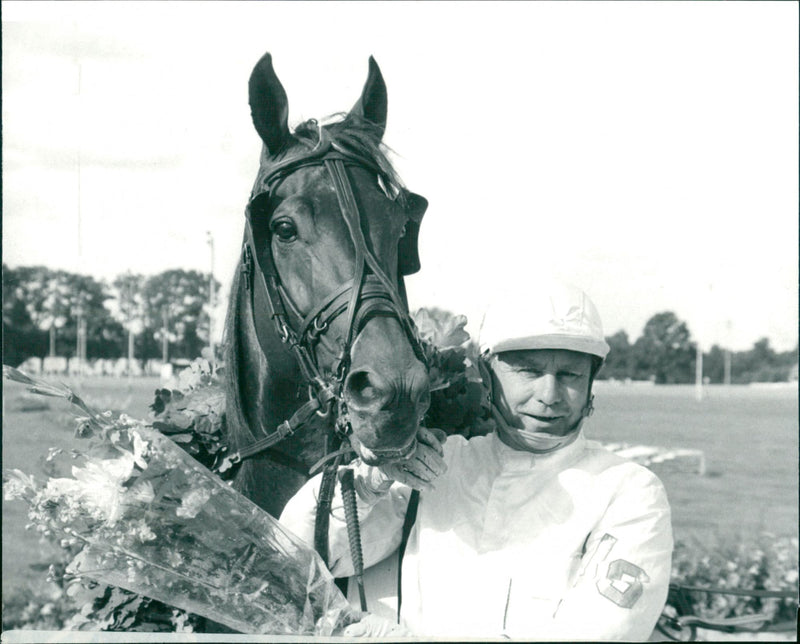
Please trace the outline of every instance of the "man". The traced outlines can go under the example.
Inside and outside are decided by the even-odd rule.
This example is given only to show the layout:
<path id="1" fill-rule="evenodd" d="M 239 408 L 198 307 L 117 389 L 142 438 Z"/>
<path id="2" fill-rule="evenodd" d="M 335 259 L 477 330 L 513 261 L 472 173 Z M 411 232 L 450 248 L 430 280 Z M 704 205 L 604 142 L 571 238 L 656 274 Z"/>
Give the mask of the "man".
<path id="1" fill-rule="evenodd" d="M 592 382 L 609 350 L 595 306 L 580 289 L 556 283 L 543 291 L 495 304 L 486 313 L 479 337 L 497 428 L 493 434 L 468 440 L 454 434 L 441 447 L 433 430 L 421 429 L 418 449 L 410 461 L 380 468 L 354 465 L 365 566 L 376 564 L 398 549 L 411 487 L 422 489 L 416 521 L 409 536 L 402 565 L 401 623 L 417 636 L 544 639 L 643 640 L 649 637 L 666 600 L 671 565 L 672 539 L 669 505 L 662 485 L 652 471 L 621 458 L 583 437 L 582 424 L 592 411 Z M 319 482 L 312 479 L 287 506 L 281 519 L 302 538 L 312 540 L 314 499 Z M 353 574 L 341 510 L 335 509 L 331 522 L 331 570 L 337 576 Z M 382 635 L 380 620 L 372 619 L 353 626 L 348 634 Z M 392 606 L 390 593 L 385 590 L 368 607 L 377 614 Z M 388 558 L 373 570 L 387 567 Z"/>

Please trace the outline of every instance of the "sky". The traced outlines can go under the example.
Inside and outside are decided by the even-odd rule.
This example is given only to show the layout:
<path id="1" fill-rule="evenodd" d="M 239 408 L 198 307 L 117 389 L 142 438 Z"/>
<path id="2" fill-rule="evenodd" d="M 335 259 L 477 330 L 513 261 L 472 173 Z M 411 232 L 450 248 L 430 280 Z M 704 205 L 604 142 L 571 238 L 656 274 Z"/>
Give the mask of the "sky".
<path id="1" fill-rule="evenodd" d="M 152 274 L 177 267 L 215 273 L 225 296 L 238 259 L 246 201 L 257 170 L 260 144 L 248 114 L 247 81 L 256 61 L 268 50 L 289 98 L 290 125 L 349 109 L 362 92 L 369 54 L 375 56 L 388 86 L 389 116 L 385 138 L 404 184 L 430 201 L 420 234 L 421 272 L 406 279 L 411 308 L 434 306 L 465 314 L 475 337 L 485 304 L 500 292 L 522 297 L 539 276 L 554 276 L 584 288 L 600 310 L 607 336 L 623 329 L 633 342 L 654 313 L 674 311 L 706 351 L 714 344 L 742 351 L 764 336 L 780 352 L 797 346 L 798 331 L 798 4 L 793 2 L 89 2 L 2 2 L 3 262 L 11 267 L 40 264 L 108 279 L 127 271 Z"/>

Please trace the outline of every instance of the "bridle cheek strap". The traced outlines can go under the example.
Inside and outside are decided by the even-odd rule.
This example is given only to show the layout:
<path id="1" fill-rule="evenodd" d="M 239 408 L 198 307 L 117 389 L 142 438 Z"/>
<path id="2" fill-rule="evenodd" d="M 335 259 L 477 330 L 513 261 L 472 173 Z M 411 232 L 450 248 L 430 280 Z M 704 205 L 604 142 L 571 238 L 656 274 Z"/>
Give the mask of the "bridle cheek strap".
<path id="1" fill-rule="evenodd" d="M 384 294 L 391 303 L 391 308 L 402 325 L 417 356 L 424 360 L 424 355 L 409 316 L 405 311 L 405 306 L 395 286 L 383 270 L 374 255 L 369 249 L 362 230 L 358 207 L 343 161 L 339 159 L 326 159 L 324 163 L 332 178 L 342 214 L 356 249 L 356 272 L 348 310 L 347 336 L 345 342 L 344 359 L 348 355 L 354 334 L 358 333 L 359 329 L 355 319 L 357 306 L 367 266 L 383 287 Z"/>

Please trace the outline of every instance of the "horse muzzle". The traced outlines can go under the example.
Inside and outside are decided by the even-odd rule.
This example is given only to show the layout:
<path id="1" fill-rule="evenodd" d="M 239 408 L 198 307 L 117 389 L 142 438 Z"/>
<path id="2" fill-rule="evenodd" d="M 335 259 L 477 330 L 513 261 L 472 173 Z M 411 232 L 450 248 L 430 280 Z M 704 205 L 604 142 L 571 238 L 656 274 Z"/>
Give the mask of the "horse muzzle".
<path id="1" fill-rule="evenodd" d="M 417 437 L 413 437 L 406 446 L 396 449 L 377 449 L 373 450 L 358 442 L 357 439 L 351 441 L 362 461 L 370 465 L 377 465 L 409 459 L 415 452 L 417 445 Z"/>
<path id="2" fill-rule="evenodd" d="M 363 460 L 369 464 L 378 464 L 408 458 L 414 451 L 421 419 L 427 411 L 430 401 L 428 376 L 424 366 L 417 362 L 412 362 L 393 377 L 378 372 L 377 368 L 365 367 L 351 371 L 346 378 L 343 394 L 352 431 L 351 442 Z"/>

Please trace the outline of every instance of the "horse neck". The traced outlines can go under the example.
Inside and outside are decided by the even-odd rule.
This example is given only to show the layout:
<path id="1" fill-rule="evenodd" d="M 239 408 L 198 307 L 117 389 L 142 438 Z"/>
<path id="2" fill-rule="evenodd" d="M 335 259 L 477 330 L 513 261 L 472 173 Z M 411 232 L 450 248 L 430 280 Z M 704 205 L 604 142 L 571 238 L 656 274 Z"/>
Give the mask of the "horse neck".
<path id="1" fill-rule="evenodd" d="M 275 431 L 279 424 L 290 417 L 307 400 L 307 389 L 291 351 L 280 340 L 276 332 L 266 334 L 263 348 L 258 342 L 247 292 L 236 278 L 232 287 L 233 296 L 229 310 L 226 347 L 227 396 L 226 411 L 230 435 L 235 448 L 240 448 Z M 278 516 L 286 503 L 309 477 L 296 468 L 276 458 L 262 456 L 243 462 L 235 486 L 244 494 L 274 516 Z M 330 421 L 315 418 L 314 422 L 297 430 L 295 434 L 275 446 L 273 451 L 286 456 L 288 461 L 302 464 L 306 470 L 323 455 L 325 440 L 331 425 Z"/>

